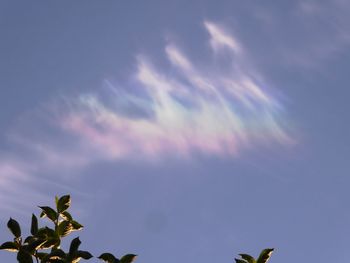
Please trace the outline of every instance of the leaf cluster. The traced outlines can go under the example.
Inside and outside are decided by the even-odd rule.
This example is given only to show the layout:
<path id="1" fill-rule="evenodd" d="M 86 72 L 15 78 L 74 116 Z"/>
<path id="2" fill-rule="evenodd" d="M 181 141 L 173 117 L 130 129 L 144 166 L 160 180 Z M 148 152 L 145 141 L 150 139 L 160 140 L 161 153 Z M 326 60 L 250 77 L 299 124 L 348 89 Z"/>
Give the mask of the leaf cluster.
<path id="1" fill-rule="evenodd" d="M 79 249 L 81 242 L 79 237 L 72 239 L 68 251 L 62 250 L 60 246 L 62 238 L 66 237 L 73 232 L 81 230 L 83 226 L 73 219 L 72 215 L 68 211 L 71 204 L 71 199 L 69 195 L 65 195 L 55 199 L 55 209 L 48 206 L 38 206 L 41 209 L 40 218 L 46 217 L 52 222 L 53 226 L 51 227 L 46 226 L 40 227 L 37 217 L 33 214 L 31 219 L 30 234 L 24 238 L 19 223 L 14 219 L 10 218 L 7 224 L 8 228 L 14 237 L 13 240 L 8 241 L 0 245 L 0 250 L 5 250 L 17 253 L 17 261 L 20 263 L 33 263 L 34 259 L 38 263 L 78 263 L 81 259 L 88 260 L 94 256 L 89 252 Z M 239 254 L 240 258 L 235 258 L 235 263 L 267 263 L 271 256 L 274 248 L 268 248 L 261 251 L 257 259 L 250 255 L 246 254 Z M 113 254 L 106 252 L 96 258 L 108 263 L 131 263 L 136 259 L 136 254 L 127 254 L 118 259 Z"/>
<path id="2" fill-rule="evenodd" d="M 272 248 L 268 248 L 263 250 L 262 251 L 256 260 L 253 256 L 252 256 L 248 254 L 240 254 L 238 255 L 242 258 L 239 259 L 235 258 L 235 262 L 238 263 L 267 263 L 271 256 L 274 249 Z"/>
<path id="3" fill-rule="evenodd" d="M 72 239 L 68 251 L 62 250 L 60 246 L 62 238 L 66 237 L 73 232 L 83 229 L 83 226 L 72 217 L 68 210 L 71 204 L 71 199 L 69 194 L 64 196 L 55 198 L 55 209 L 48 206 L 38 206 L 41 209 L 40 218 L 47 217 L 52 223 L 52 227 L 44 226 L 40 228 L 38 219 L 33 213 L 31 220 L 30 233 L 27 237 L 23 237 L 20 225 L 15 219 L 10 218 L 7 224 L 8 228 L 14 237 L 13 239 L 0 245 L 0 250 L 5 250 L 17 253 L 17 261 L 20 263 L 33 263 L 34 259 L 38 263 L 78 263 L 81 259 L 90 260 L 93 256 L 90 252 L 79 249 L 81 242 L 79 237 Z M 97 258 L 108 263 L 131 263 L 137 256 L 133 254 L 128 254 L 119 259 L 110 253 L 103 253 Z"/>

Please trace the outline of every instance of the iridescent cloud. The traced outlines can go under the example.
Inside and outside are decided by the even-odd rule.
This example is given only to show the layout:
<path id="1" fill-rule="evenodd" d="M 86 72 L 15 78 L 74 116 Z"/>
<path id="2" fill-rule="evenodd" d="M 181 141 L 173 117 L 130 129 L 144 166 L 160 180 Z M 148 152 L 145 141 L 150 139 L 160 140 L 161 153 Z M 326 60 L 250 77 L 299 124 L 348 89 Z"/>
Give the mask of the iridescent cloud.
<path id="1" fill-rule="evenodd" d="M 127 88 L 119 88 L 106 81 L 109 91 L 107 98 L 97 94 L 83 94 L 73 103 L 74 107 L 61 118 L 62 127 L 79 138 L 80 142 L 104 158 L 129 158 L 135 156 L 157 158 L 166 155 L 189 156 L 196 153 L 224 156 L 235 155 L 246 148 L 272 141 L 283 144 L 289 144 L 293 142 L 286 130 L 286 122 L 283 107 L 254 68 L 250 66 L 247 52 L 239 42 L 222 27 L 206 20 L 203 25 L 209 36 L 209 45 L 216 60 L 229 60 L 228 69 L 225 73 L 216 68 L 196 66 L 174 43 L 167 43 L 164 53 L 169 62 L 169 69 L 158 69 L 148 60 L 141 56 L 137 57 L 137 69 L 133 77 L 140 93 L 128 92 Z"/>

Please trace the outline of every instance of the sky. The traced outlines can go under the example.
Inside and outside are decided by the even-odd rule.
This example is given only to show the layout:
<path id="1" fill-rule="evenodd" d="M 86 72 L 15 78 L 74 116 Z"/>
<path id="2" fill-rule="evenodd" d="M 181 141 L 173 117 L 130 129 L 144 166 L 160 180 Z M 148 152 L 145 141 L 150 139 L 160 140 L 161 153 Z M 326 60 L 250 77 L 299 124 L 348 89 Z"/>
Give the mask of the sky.
<path id="1" fill-rule="evenodd" d="M 349 190 L 350 123 L 347 116 L 350 111 L 349 97 L 350 37 L 350 3 L 344 0 L 242 1 L 235 0 L 205 1 L 117 1 L 26 1 L 0 0 L 0 241 L 5 242 L 11 237 L 5 225 L 10 217 L 17 219 L 27 234 L 32 212 L 39 214 L 37 205 L 53 205 L 54 195 L 72 194 L 72 213 L 85 228 L 71 237 L 81 236 L 82 247 L 96 255 L 108 251 L 118 256 L 128 253 L 138 254 L 137 262 L 153 263 L 194 262 L 231 262 L 238 253 L 258 254 L 262 248 L 272 247 L 276 249 L 270 262 L 343 262 L 349 258 L 350 230 Z M 7 262 L 15 262 L 15 256 L 0 250 L 0 257 Z"/>

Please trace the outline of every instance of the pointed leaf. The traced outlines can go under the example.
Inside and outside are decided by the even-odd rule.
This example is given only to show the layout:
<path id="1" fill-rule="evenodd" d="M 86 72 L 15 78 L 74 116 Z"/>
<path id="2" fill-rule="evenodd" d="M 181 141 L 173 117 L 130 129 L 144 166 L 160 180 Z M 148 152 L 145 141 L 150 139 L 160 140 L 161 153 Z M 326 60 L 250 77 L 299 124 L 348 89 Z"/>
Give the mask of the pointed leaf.
<path id="1" fill-rule="evenodd" d="M 69 212 L 65 211 L 61 213 L 62 218 L 68 221 L 72 221 L 73 220 L 72 217 Z"/>
<path id="2" fill-rule="evenodd" d="M 256 263 L 256 260 L 254 259 L 255 258 L 247 254 L 239 254 L 242 258 L 243 259 L 247 261 L 249 263 Z"/>
<path id="3" fill-rule="evenodd" d="M 78 251 L 76 255 L 76 256 L 84 259 L 87 260 L 93 257 L 92 254 L 87 251 Z"/>
<path id="4" fill-rule="evenodd" d="M 247 261 L 245 260 L 235 258 L 235 262 L 238 263 L 247 263 Z"/>
<path id="5" fill-rule="evenodd" d="M 79 239 L 79 237 L 75 238 L 71 241 L 69 252 L 69 256 L 70 254 L 71 256 L 75 254 L 78 250 L 79 246 L 80 246 L 81 242 Z"/>
<path id="6" fill-rule="evenodd" d="M 58 215 L 55 210 L 50 207 L 46 206 L 40 206 L 38 207 L 42 209 L 42 212 L 40 216 L 41 217 L 47 216 L 50 220 L 55 221 L 58 217 Z"/>
<path id="7" fill-rule="evenodd" d="M 0 247 L 0 250 L 6 250 L 12 252 L 17 252 L 18 250 L 17 244 L 14 242 L 7 242 L 3 243 Z"/>
<path id="8" fill-rule="evenodd" d="M 60 244 L 60 239 L 56 238 L 49 238 L 39 247 L 42 249 L 47 249 L 55 247 L 58 247 Z"/>
<path id="9" fill-rule="evenodd" d="M 68 209 L 71 203 L 71 200 L 70 195 L 65 195 L 60 198 L 59 199 L 57 203 L 57 210 L 59 213 L 63 212 Z"/>
<path id="10" fill-rule="evenodd" d="M 260 254 L 257 260 L 257 263 L 265 263 L 270 259 L 271 255 L 274 250 L 273 248 L 266 248 L 268 249 L 264 249 Z"/>
<path id="11" fill-rule="evenodd" d="M 63 221 L 59 223 L 58 228 L 58 234 L 63 237 L 67 236 L 69 234 L 74 230 L 72 224 L 68 221 Z"/>
<path id="12" fill-rule="evenodd" d="M 7 224 L 7 225 L 9 229 L 16 238 L 19 238 L 21 235 L 21 231 L 19 223 L 15 220 L 11 218 L 10 219 Z"/>
<path id="13" fill-rule="evenodd" d="M 29 253 L 24 250 L 20 250 L 17 255 L 17 261 L 20 263 L 33 263 L 33 261 L 32 257 Z"/>
<path id="14" fill-rule="evenodd" d="M 71 223 L 74 230 L 77 231 L 83 229 L 83 226 L 79 223 L 76 221 L 72 220 Z"/>
<path id="15" fill-rule="evenodd" d="M 109 253 L 105 253 L 101 254 L 98 258 L 108 263 L 118 263 L 119 261 L 113 254 Z"/>
<path id="16" fill-rule="evenodd" d="M 126 254 L 128 255 L 124 255 L 120 260 L 120 263 L 130 263 L 134 261 L 136 259 L 137 255 L 131 254 Z"/>
<path id="17" fill-rule="evenodd" d="M 39 249 L 46 241 L 45 239 L 32 239 L 32 241 L 31 239 L 29 243 L 28 241 L 27 250 L 28 251 L 33 252 Z"/>
<path id="18" fill-rule="evenodd" d="M 33 214 L 32 214 L 31 229 L 31 233 L 32 235 L 36 235 L 38 231 L 38 222 L 37 217 Z"/>
<path id="19" fill-rule="evenodd" d="M 39 228 L 36 236 L 37 237 L 44 239 L 51 237 L 52 239 L 52 237 L 56 237 L 56 234 L 54 230 L 48 227 L 43 227 L 45 228 Z"/>

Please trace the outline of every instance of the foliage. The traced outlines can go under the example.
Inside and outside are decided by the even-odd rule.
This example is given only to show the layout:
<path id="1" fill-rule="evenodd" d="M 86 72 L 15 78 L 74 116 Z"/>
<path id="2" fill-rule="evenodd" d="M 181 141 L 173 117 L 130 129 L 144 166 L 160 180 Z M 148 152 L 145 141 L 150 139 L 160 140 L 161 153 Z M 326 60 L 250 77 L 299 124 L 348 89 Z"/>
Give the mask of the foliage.
<path id="1" fill-rule="evenodd" d="M 274 249 L 272 248 L 268 248 L 263 250 L 262 251 L 257 259 L 256 259 L 250 255 L 246 254 L 239 254 L 241 258 L 242 259 L 237 259 L 236 257 L 235 262 L 238 263 L 267 263 L 267 262 L 270 258 Z"/>
<path id="2" fill-rule="evenodd" d="M 69 250 L 66 252 L 60 248 L 61 240 L 73 232 L 81 230 L 83 226 L 73 219 L 72 215 L 67 211 L 71 203 L 71 199 L 69 195 L 65 195 L 55 199 L 55 209 L 48 206 L 38 206 L 41 210 L 40 218 L 47 217 L 53 224 L 53 229 L 47 226 L 43 227 L 39 227 L 38 219 L 33 213 L 32 216 L 30 230 L 30 235 L 25 238 L 22 235 L 21 228 L 18 222 L 12 218 L 8 221 L 7 226 L 14 237 L 12 241 L 5 242 L 0 246 L 0 250 L 5 250 L 17 253 L 17 261 L 20 263 L 33 263 L 33 258 L 38 263 L 78 263 L 81 259 L 90 260 L 93 256 L 90 252 L 79 249 L 81 242 L 79 237 L 74 238 L 70 244 Z M 242 259 L 235 259 L 235 263 L 267 263 L 274 249 L 267 248 L 263 250 L 257 259 L 247 254 L 239 254 Z M 118 259 L 112 254 L 107 252 L 102 254 L 97 258 L 108 263 L 132 263 L 135 259 L 137 255 L 131 254 L 127 254 Z"/>
<path id="3" fill-rule="evenodd" d="M 55 198 L 55 209 L 48 206 L 38 206 L 41 210 L 40 218 L 47 217 L 53 224 L 52 228 L 47 226 L 39 227 L 38 219 L 33 213 L 31 221 L 30 235 L 26 237 L 22 236 L 21 228 L 18 222 L 12 218 L 8 221 L 7 226 L 14 237 L 12 241 L 5 242 L 0 247 L 1 250 L 5 250 L 17 253 L 17 261 L 20 263 L 33 263 L 33 259 L 38 263 L 77 263 L 81 259 L 90 260 L 93 256 L 90 252 L 79 249 L 81 242 L 79 237 L 74 238 L 70 244 L 69 250 L 66 253 L 60 246 L 62 238 L 66 237 L 73 232 L 81 230 L 83 226 L 73 219 L 72 215 L 67 211 L 71 203 L 71 199 L 69 195 Z M 110 253 L 103 253 L 98 258 L 103 261 L 109 263 L 131 263 L 137 256 L 133 254 L 128 254 L 119 259 Z"/>

